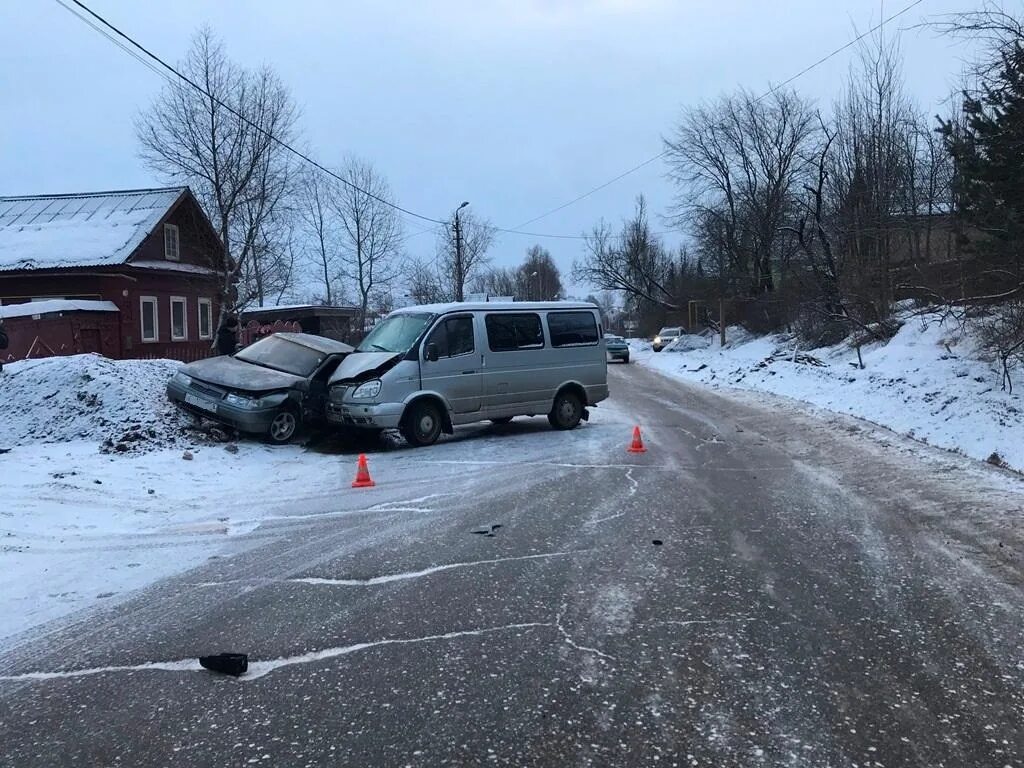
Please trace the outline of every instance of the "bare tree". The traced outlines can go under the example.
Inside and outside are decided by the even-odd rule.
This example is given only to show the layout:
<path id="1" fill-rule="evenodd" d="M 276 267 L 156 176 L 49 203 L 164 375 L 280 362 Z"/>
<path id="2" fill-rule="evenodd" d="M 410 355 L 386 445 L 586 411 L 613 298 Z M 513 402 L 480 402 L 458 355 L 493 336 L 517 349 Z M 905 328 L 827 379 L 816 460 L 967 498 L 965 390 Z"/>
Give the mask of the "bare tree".
<path id="1" fill-rule="evenodd" d="M 355 287 L 360 309 L 358 328 L 363 331 L 372 295 L 388 288 L 399 275 L 398 259 L 402 241 L 402 224 L 395 208 L 389 204 L 393 196 L 387 183 L 368 162 L 352 158 L 347 161 L 339 174 L 347 182 L 335 185 L 330 200 L 330 207 L 337 220 L 338 238 L 338 263 L 341 276 Z"/>
<path id="2" fill-rule="evenodd" d="M 885 39 L 880 31 L 872 41 L 861 46 L 859 58 L 851 71 L 846 92 L 836 108 L 835 138 L 829 160 L 828 194 L 836 224 L 837 247 L 850 265 L 844 290 L 849 300 L 861 303 L 864 317 L 882 321 L 888 316 L 893 298 L 892 277 L 893 253 L 909 251 L 908 227 L 916 227 L 919 215 L 916 197 L 917 158 L 913 147 L 919 124 L 913 104 L 905 93 L 902 75 L 902 58 L 898 38 Z"/>
<path id="3" fill-rule="evenodd" d="M 495 267 L 480 272 L 470 283 L 471 291 L 475 293 L 484 293 L 495 296 L 505 296 L 522 297 L 518 271 L 510 268 Z"/>
<path id="4" fill-rule="evenodd" d="M 745 91 L 687 111 L 665 146 L 670 176 L 678 188 L 674 212 L 676 221 L 698 237 L 713 235 L 727 274 L 738 283 L 734 290 L 752 295 L 774 291 L 778 264 L 787 242 L 780 233 L 791 214 L 794 195 L 804 170 L 807 145 L 815 130 L 814 112 L 806 102 L 793 91 L 777 90 L 762 98 Z"/>
<path id="5" fill-rule="evenodd" d="M 980 83 L 988 79 L 1002 67 L 1005 56 L 1013 51 L 1014 47 L 1024 40 L 1024 17 L 1013 14 L 1005 9 L 1005 5 L 997 0 L 981 0 L 977 7 L 971 10 L 940 15 L 922 25 L 929 27 L 940 34 L 979 44 L 975 49 L 975 57 L 966 67 L 964 90 L 973 94 L 979 91 Z"/>
<path id="6" fill-rule="evenodd" d="M 266 236 L 290 189 L 295 166 L 282 144 L 294 138 L 296 111 L 289 92 L 270 68 L 248 72 L 228 59 L 222 45 L 208 28 L 197 33 L 181 70 L 205 90 L 205 94 L 178 80 L 167 84 L 150 108 L 138 116 L 136 126 L 142 156 L 149 166 L 172 182 L 189 185 L 209 216 L 224 246 L 223 258 L 217 253 L 213 266 L 220 272 L 220 324 L 225 316 L 252 301 L 264 299 L 266 287 L 255 281 L 257 275 L 266 275 L 266 265 L 253 267 L 250 262 L 270 257 L 262 249 L 273 240 Z"/>
<path id="7" fill-rule="evenodd" d="M 457 254 L 457 245 L 454 225 L 443 228 L 438 237 L 437 250 L 437 272 L 444 289 L 444 293 L 453 300 L 462 295 L 465 285 L 471 282 L 490 263 L 487 254 L 494 240 L 495 228 L 489 221 L 480 219 L 471 212 L 465 210 L 459 213 L 461 249 L 461 274 Z"/>
<path id="8" fill-rule="evenodd" d="M 407 260 L 404 274 L 408 295 L 411 301 L 416 304 L 427 304 L 450 301 L 452 295 L 448 294 L 435 264 L 421 259 L 412 258 Z"/>
<path id="9" fill-rule="evenodd" d="M 312 264 L 315 280 L 323 286 L 322 301 L 331 306 L 337 297 L 334 284 L 338 273 L 337 232 L 331 209 L 331 196 L 333 188 L 333 180 L 322 175 L 319 171 L 313 170 L 303 175 L 300 192 L 297 202 L 297 214 L 304 236 L 306 258 Z"/>
<path id="10" fill-rule="evenodd" d="M 618 234 L 604 221 L 599 222 L 585 238 L 585 255 L 573 263 L 573 280 L 588 283 L 600 289 L 622 291 L 632 303 L 645 302 L 669 309 L 678 309 L 667 283 L 671 259 L 660 241 L 650 230 L 645 199 L 641 196 L 637 198 L 634 215 L 623 222 Z"/>

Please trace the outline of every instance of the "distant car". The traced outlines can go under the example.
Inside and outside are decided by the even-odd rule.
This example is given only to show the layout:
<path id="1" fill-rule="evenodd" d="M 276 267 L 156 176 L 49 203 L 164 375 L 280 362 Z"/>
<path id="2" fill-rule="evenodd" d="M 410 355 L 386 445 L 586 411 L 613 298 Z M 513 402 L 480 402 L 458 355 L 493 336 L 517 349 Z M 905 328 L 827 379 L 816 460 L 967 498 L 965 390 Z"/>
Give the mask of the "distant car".
<path id="1" fill-rule="evenodd" d="M 343 359 L 353 351 L 353 347 L 328 338 L 302 333 L 275 333 L 250 344 L 232 356 L 219 356 L 198 361 L 182 366 L 167 384 L 167 397 L 180 407 L 194 414 L 220 422 L 243 432 L 266 435 L 273 443 L 283 444 L 290 441 L 304 423 L 316 423 L 325 419 L 329 379 Z"/>
<path id="2" fill-rule="evenodd" d="M 609 358 L 613 360 L 620 360 L 627 365 L 630 361 L 630 351 L 627 342 L 621 337 L 609 334 L 605 335 L 606 350 Z"/>
<path id="3" fill-rule="evenodd" d="M 663 348 L 683 334 L 683 329 L 680 327 L 665 327 L 660 330 L 653 340 L 652 348 L 656 352 L 660 352 Z"/>

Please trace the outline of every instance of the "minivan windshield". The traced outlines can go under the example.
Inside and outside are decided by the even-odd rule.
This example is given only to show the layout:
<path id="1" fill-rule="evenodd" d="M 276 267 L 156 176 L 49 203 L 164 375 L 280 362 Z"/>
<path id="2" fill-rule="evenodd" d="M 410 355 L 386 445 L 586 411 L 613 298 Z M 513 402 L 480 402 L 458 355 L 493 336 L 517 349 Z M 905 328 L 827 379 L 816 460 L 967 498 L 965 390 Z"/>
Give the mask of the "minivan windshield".
<path id="1" fill-rule="evenodd" d="M 275 335 L 271 335 L 257 341 L 241 350 L 235 355 L 236 359 L 256 365 L 304 377 L 311 375 L 325 356 L 313 349 Z"/>
<path id="2" fill-rule="evenodd" d="M 378 324 L 357 347 L 356 352 L 382 352 L 407 353 L 428 325 L 432 322 L 434 315 L 429 313 L 402 313 L 391 315 Z"/>

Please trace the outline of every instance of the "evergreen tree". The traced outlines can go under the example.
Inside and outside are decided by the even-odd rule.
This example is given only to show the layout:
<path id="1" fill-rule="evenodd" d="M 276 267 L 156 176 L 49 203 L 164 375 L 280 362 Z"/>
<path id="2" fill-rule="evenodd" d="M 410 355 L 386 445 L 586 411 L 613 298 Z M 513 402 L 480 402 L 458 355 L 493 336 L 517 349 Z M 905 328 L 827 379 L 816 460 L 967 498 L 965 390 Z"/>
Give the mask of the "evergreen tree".
<path id="1" fill-rule="evenodd" d="M 1018 42 L 1004 52 L 1001 65 L 975 96 L 964 93 L 963 122 L 941 122 L 940 130 L 957 166 L 956 194 L 959 202 L 961 221 L 972 234 L 969 245 L 1004 286 L 1011 280 L 1019 284 L 1024 277 L 1022 253 L 1024 246 L 1024 106 L 1024 47 Z"/>

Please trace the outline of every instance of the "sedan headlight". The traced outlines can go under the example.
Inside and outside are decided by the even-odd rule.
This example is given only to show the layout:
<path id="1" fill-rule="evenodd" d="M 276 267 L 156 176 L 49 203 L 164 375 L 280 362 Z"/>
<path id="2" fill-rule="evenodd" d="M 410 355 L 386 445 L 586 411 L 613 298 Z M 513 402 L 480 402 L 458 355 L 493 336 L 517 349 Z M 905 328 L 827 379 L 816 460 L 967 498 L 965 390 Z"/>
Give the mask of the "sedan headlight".
<path id="1" fill-rule="evenodd" d="M 238 394 L 233 393 L 229 393 L 224 397 L 224 402 L 239 408 L 252 409 L 258 407 L 260 403 L 259 399 L 255 399 Z"/>
<path id="2" fill-rule="evenodd" d="M 362 384 L 355 388 L 351 395 L 352 399 L 368 399 L 376 397 L 380 393 L 382 386 L 381 380 L 374 380 Z"/>
<path id="3" fill-rule="evenodd" d="M 173 381 L 183 387 L 189 387 L 192 383 L 192 378 L 179 370 L 175 373 L 173 377 Z"/>

